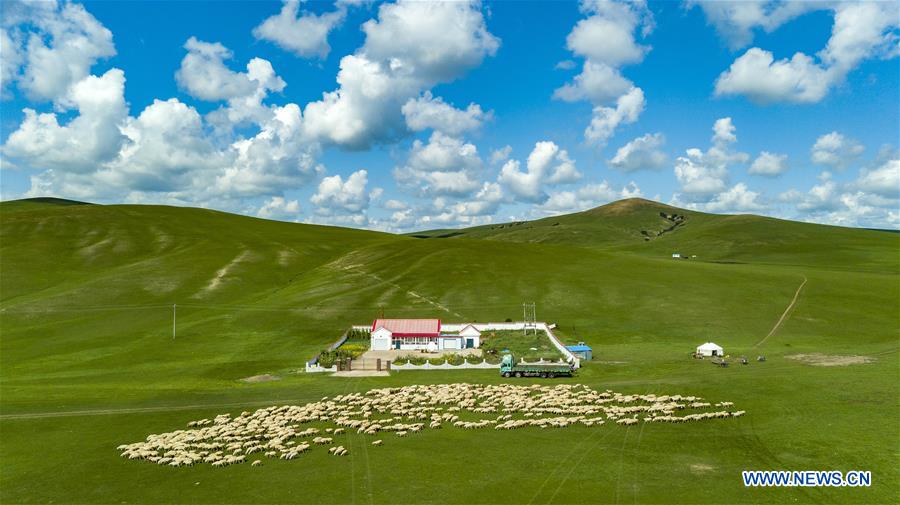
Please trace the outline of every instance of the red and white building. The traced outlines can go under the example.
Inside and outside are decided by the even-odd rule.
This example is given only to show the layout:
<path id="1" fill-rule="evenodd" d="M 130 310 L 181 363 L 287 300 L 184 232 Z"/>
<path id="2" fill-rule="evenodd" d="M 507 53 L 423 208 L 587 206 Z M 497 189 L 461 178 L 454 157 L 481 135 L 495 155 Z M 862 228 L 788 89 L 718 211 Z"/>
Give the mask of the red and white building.
<path id="1" fill-rule="evenodd" d="M 378 319 L 373 322 L 371 333 L 371 350 L 426 350 L 430 351 L 447 350 L 457 350 L 480 347 L 480 331 L 470 324 L 465 326 L 458 331 L 442 333 L 440 319 Z"/>

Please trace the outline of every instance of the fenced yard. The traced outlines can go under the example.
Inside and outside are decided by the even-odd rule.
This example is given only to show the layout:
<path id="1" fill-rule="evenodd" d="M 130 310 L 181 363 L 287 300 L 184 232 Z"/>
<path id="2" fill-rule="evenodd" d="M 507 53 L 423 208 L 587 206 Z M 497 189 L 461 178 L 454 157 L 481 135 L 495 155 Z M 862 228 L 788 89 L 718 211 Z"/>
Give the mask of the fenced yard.
<path id="1" fill-rule="evenodd" d="M 322 351 L 312 360 L 308 364 L 310 365 L 317 364 L 322 367 L 329 368 L 343 360 L 353 360 L 358 358 L 368 351 L 370 346 L 370 333 L 368 330 L 356 327 L 352 327 L 336 342 L 326 350 Z"/>
<path id="2" fill-rule="evenodd" d="M 485 355 L 501 355 L 506 349 L 518 359 L 524 359 L 528 361 L 536 361 L 542 358 L 546 360 L 553 361 L 566 358 L 551 342 L 545 330 L 538 329 L 536 334 L 530 331 L 526 336 L 522 330 L 488 330 L 482 333 L 482 342 L 481 347 Z"/>
<path id="3" fill-rule="evenodd" d="M 580 361 L 569 352 L 553 337 L 552 330 L 554 326 L 541 322 L 536 330 L 529 329 L 527 335 L 523 330 L 524 323 L 475 323 L 481 332 L 481 345 L 479 349 L 445 350 L 434 353 L 405 350 L 370 351 L 370 330 L 364 326 L 353 326 L 336 342 L 307 363 L 306 371 L 332 371 L 346 367 L 352 359 L 354 369 L 381 369 L 372 365 L 380 360 L 384 363 L 417 368 L 426 364 L 431 368 L 469 368 L 496 367 L 504 353 L 512 353 L 517 359 L 530 362 L 547 361 L 569 361 L 578 369 Z M 447 333 L 458 331 L 466 325 L 460 324 L 446 324 Z"/>

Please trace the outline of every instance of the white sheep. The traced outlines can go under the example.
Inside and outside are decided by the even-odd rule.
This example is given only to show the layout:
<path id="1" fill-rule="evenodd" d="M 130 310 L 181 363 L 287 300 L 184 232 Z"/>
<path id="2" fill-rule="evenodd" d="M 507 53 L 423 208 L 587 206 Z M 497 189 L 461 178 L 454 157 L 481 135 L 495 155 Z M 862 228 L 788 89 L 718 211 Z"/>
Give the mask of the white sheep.
<path id="1" fill-rule="evenodd" d="M 641 422 L 667 422 L 680 423 L 741 416 L 745 411 L 707 411 L 675 416 L 676 411 L 688 409 L 704 409 L 712 405 L 696 396 L 615 393 L 611 391 L 595 391 L 583 385 L 447 384 L 374 389 L 363 394 L 352 393 L 303 405 L 284 405 L 243 412 L 235 417 L 225 414 L 188 423 L 189 429 L 148 436 L 145 441 L 116 447 L 124 458 L 174 466 L 188 466 L 200 462 L 220 466 L 246 461 L 246 455 L 261 452 L 266 457 L 292 459 L 309 448 L 311 444 L 299 440 L 320 433 L 320 429 L 303 426 L 316 421 L 331 425 L 321 429 L 333 436 L 352 428 L 360 434 L 375 436 L 379 431 L 392 431 L 400 438 L 425 429 L 439 429 L 446 422 L 460 429 L 481 429 L 493 427 L 498 430 L 526 428 L 565 428 L 576 424 L 589 427 L 602 426 L 607 419 L 626 426 Z M 333 444 L 333 438 L 316 436 L 309 442 L 320 445 Z M 465 414 L 493 415 L 488 418 L 462 420 L 459 416 Z M 332 447 L 331 454 L 347 454 L 346 447 Z M 732 402 L 717 402 L 715 407 L 730 407 Z M 372 445 L 381 445 L 381 440 L 375 440 Z"/>

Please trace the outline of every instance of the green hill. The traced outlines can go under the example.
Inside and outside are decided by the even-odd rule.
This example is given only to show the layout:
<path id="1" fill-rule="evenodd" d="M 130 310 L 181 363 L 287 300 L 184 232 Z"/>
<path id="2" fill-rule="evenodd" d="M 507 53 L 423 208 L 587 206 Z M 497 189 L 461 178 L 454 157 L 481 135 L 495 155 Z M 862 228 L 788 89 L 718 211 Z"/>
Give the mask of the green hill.
<path id="1" fill-rule="evenodd" d="M 51 197 L 38 197 L 36 198 L 30 198 L 11 201 L 0 202 L 0 207 L 3 213 L 7 214 L 20 211 L 31 211 L 43 209 L 48 209 L 58 207 L 64 207 L 80 205 L 92 205 L 90 203 Z"/>
<path id="2" fill-rule="evenodd" d="M 661 257 L 670 257 L 674 253 L 704 261 L 720 261 L 750 263 L 773 263 L 814 265 L 856 270 L 860 269 L 897 272 L 896 252 L 900 247 L 900 235 L 878 230 L 868 230 L 797 222 L 752 215 L 718 215 L 686 210 L 639 198 L 631 198 L 577 213 L 528 221 L 488 225 L 458 230 L 434 230 L 409 234 L 416 238 L 465 238 L 534 243 L 551 243 L 586 246 Z"/>
<path id="3" fill-rule="evenodd" d="M 670 232 L 682 222 L 676 216 L 703 221 L 714 216 L 681 209 L 643 199 L 633 198 L 613 203 L 578 213 L 551 217 L 530 221 L 522 221 L 481 226 L 457 230 L 434 230 L 409 234 L 417 238 L 467 238 L 501 240 L 520 242 L 550 242 L 585 245 L 619 245 L 645 241 L 649 238 Z"/>
<path id="4" fill-rule="evenodd" d="M 897 381 L 900 291 L 900 235 L 743 216 L 714 216 L 631 199 L 582 213 L 525 223 L 454 231 L 454 238 L 426 239 L 341 228 L 269 221 L 201 209 L 126 205 L 55 205 L 37 202 L 3 202 L 0 212 L 0 502 L 340 502 L 495 502 L 505 499 L 528 502 L 584 502 L 621 494 L 623 501 L 660 503 L 679 495 L 692 502 L 887 502 L 900 490 L 895 448 L 900 443 Z M 189 420 L 258 406 L 313 401 L 324 396 L 413 383 L 502 382 L 496 371 L 398 372 L 389 377 L 343 379 L 297 372 L 311 356 L 335 340 L 350 324 L 366 324 L 376 317 L 438 317 L 446 321 L 492 321 L 521 318 L 523 301 L 536 302 L 538 319 L 559 323 L 559 332 L 568 342 L 586 341 L 596 356 L 569 382 L 636 393 L 681 393 L 733 401 L 749 415 L 726 423 L 571 431 L 423 433 L 381 452 L 365 451 L 366 439 L 347 434 L 353 457 L 268 462 L 264 467 L 174 469 L 124 462 L 114 450 L 117 445 L 181 427 Z M 740 484 L 741 469 L 833 468 L 873 470 L 876 485 L 850 494 L 835 490 L 784 489 L 752 494 Z M 698 344 L 712 340 L 733 356 L 766 354 L 767 362 L 721 369 L 686 357 Z M 870 357 L 870 364 L 822 367 L 791 358 L 799 354 Z M 456 480 L 420 479 L 423 462 L 440 475 L 457 472 L 465 485 Z M 278 381 L 245 384 L 239 379 L 262 374 L 277 375 Z M 564 464 L 531 456 L 554 451 L 565 455 Z M 692 260 L 671 260 L 675 251 L 698 256 Z M 173 304 L 177 304 L 177 333 L 172 338 Z"/>

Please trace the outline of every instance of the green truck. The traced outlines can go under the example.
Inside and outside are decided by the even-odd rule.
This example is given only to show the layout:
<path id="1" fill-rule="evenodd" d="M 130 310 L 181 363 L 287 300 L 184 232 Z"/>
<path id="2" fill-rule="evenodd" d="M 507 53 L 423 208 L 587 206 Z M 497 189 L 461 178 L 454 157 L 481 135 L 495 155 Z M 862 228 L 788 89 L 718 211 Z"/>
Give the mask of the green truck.
<path id="1" fill-rule="evenodd" d="M 548 363 L 544 364 L 522 363 L 517 363 L 512 354 L 506 354 L 502 359 L 500 368 L 500 372 L 503 377 L 535 377 L 552 378 L 558 376 L 573 376 L 574 368 L 571 364 L 565 363 Z"/>

